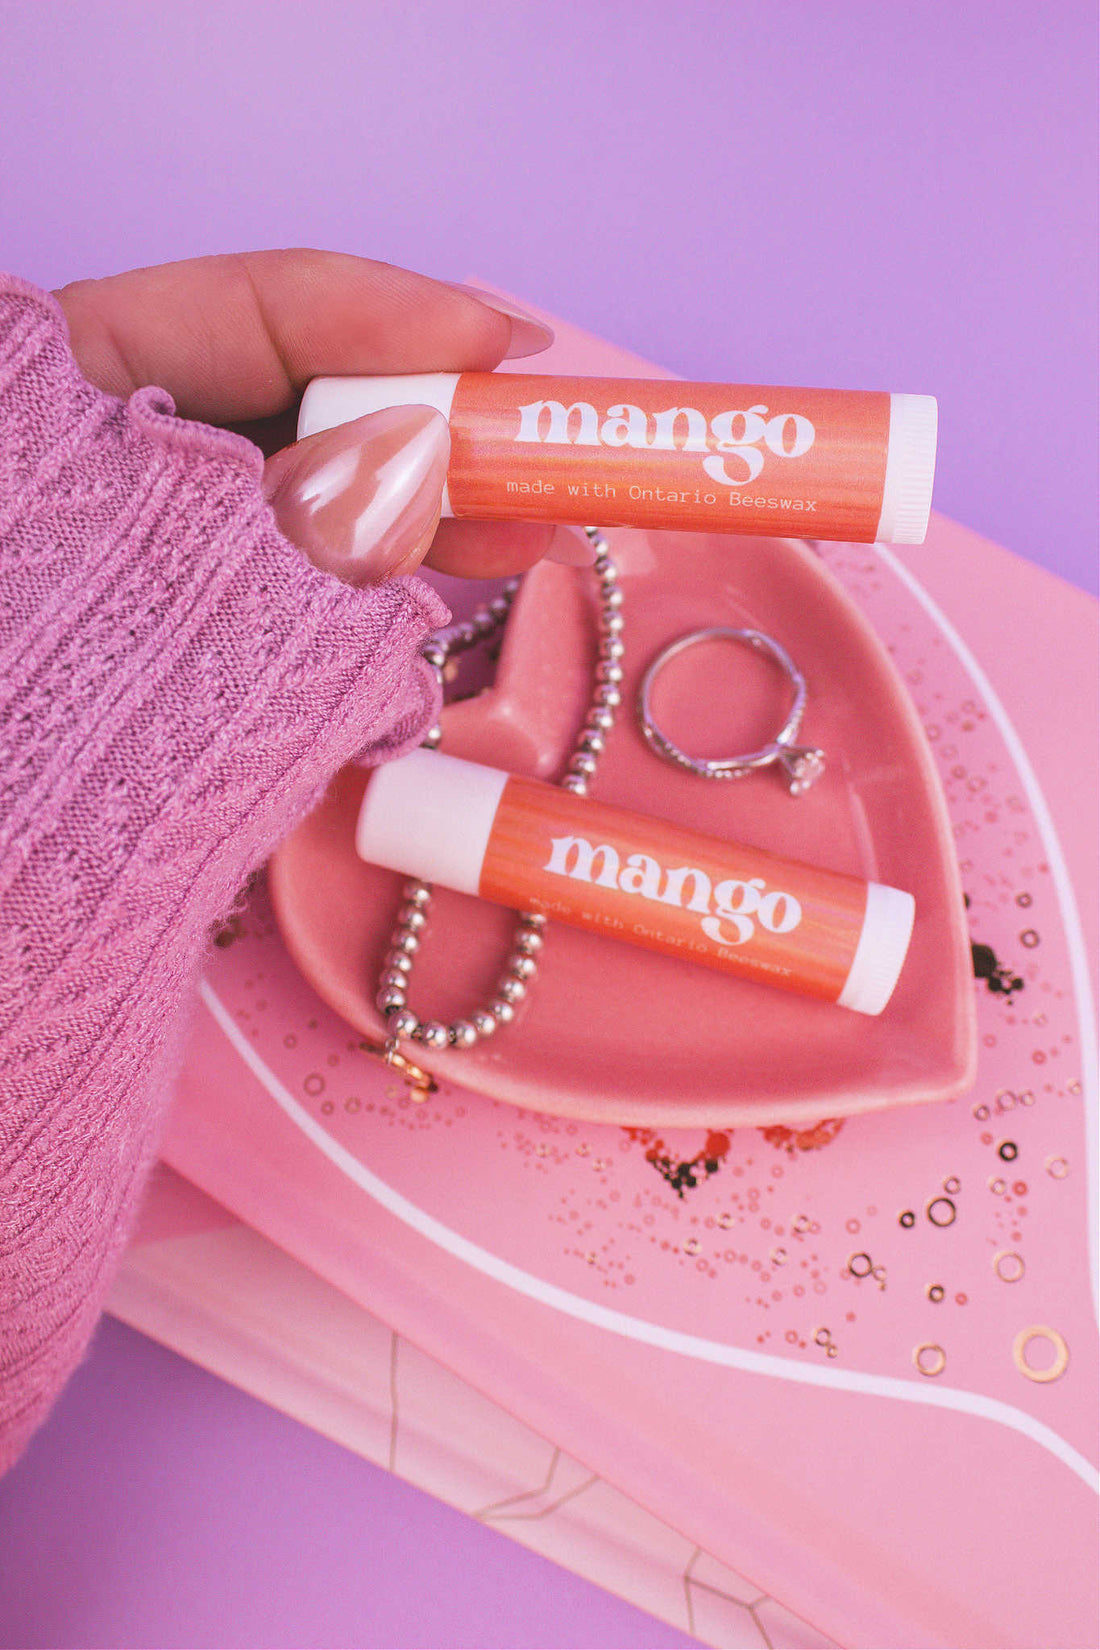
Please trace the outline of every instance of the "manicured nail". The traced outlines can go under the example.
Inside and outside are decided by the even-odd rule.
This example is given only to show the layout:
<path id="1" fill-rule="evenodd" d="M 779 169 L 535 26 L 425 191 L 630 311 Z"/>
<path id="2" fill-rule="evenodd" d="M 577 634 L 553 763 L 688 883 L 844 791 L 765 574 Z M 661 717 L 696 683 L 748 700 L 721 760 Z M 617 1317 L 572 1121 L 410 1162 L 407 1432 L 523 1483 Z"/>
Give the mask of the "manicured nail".
<path id="1" fill-rule="evenodd" d="M 310 436 L 275 455 L 264 468 L 264 490 L 282 532 L 305 551 L 313 562 L 349 584 L 364 585 L 413 570 L 423 558 L 437 525 L 450 452 L 448 423 L 437 410 L 422 405 L 388 408 Z"/>
<path id="2" fill-rule="evenodd" d="M 511 322 L 512 336 L 504 359 L 515 359 L 539 353 L 549 347 L 554 341 L 553 329 L 510 301 L 467 284 L 448 282 L 452 290 L 468 295 L 508 318 Z"/>
<path id="3" fill-rule="evenodd" d="M 579 567 L 591 567 L 596 557 L 596 548 L 584 534 L 562 526 L 556 530 L 549 549 L 545 553 L 544 559 L 565 565 Z"/>

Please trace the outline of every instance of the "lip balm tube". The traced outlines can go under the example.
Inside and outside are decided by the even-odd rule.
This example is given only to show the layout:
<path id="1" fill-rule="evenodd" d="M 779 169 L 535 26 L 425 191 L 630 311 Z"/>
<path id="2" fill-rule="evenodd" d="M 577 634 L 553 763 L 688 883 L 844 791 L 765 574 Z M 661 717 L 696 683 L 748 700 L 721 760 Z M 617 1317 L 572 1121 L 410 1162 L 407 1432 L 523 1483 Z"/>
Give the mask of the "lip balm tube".
<path id="1" fill-rule="evenodd" d="M 465 373 L 366 378 L 320 378 L 308 385 L 299 416 L 299 438 L 392 406 L 418 404 L 436 407 L 449 421 L 452 448 L 442 515 L 858 541 L 923 543 L 930 513 L 937 437 L 937 403 L 933 397 L 890 393 L 499 373 Z"/>
<path id="2" fill-rule="evenodd" d="M 358 855 L 372 863 L 520 910 L 539 912 L 562 922 L 871 1015 L 879 1015 L 891 996 L 908 949 L 915 911 L 913 896 L 891 887 L 824 870 L 586 798 L 547 784 L 432 751 L 419 750 L 373 771 L 356 825 Z"/>

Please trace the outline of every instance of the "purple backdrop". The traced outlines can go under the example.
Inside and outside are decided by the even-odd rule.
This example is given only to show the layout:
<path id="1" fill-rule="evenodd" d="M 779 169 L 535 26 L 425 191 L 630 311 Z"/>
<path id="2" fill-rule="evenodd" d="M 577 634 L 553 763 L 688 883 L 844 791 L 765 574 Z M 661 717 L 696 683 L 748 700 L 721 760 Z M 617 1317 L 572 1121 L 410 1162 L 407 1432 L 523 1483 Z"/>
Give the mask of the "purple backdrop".
<path id="1" fill-rule="evenodd" d="M 1007 0 L 928 0 L 906 7 L 869 0 L 772 0 L 766 8 L 713 0 L 385 5 L 324 0 L 168 7 L 134 3 L 0 3 L 0 261 L 43 284 L 201 253 L 303 243 L 361 252 L 455 279 L 476 273 L 688 376 L 926 391 L 942 401 L 937 508 L 1085 587 L 1096 588 L 1096 12 L 1091 0 L 1064 0 L 1043 10 Z M 112 1324 L 50 1424 L 0 1491 L 0 1641 L 6 1644 L 440 1644 L 671 1645 L 685 1640 L 369 1467 Z"/>

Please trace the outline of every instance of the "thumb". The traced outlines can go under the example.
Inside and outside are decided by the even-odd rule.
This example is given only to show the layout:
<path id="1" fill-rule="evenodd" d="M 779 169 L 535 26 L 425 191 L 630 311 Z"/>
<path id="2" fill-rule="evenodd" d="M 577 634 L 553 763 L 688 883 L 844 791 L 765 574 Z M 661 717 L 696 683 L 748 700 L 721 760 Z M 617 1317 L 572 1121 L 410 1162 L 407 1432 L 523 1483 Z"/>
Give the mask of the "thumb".
<path id="1" fill-rule="evenodd" d="M 353 586 L 369 584 L 416 570 L 430 546 L 439 518 L 451 444 L 447 422 L 439 412 L 428 407 L 408 406 L 382 410 L 306 438 L 274 455 L 265 465 L 263 487 L 281 531 L 318 565 Z"/>

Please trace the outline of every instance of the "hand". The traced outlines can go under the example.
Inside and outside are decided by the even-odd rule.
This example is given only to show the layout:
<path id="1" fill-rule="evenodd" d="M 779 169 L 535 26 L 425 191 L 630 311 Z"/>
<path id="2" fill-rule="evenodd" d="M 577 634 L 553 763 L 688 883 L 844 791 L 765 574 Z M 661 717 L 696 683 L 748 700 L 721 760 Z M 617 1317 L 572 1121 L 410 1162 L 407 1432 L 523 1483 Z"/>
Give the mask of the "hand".
<path id="1" fill-rule="evenodd" d="M 268 457 L 263 484 L 281 529 L 315 561 L 352 583 L 373 582 L 427 564 L 446 573 L 492 578 L 522 571 L 547 552 L 553 529 L 539 524 L 439 522 L 440 497 L 449 455 L 449 435 L 442 415 L 419 407 L 380 412 L 291 446 L 299 395 L 313 376 L 493 369 L 502 359 L 535 354 L 553 341 L 551 329 L 498 300 L 384 264 L 337 253 L 289 250 L 201 258 L 68 285 L 56 295 L 67 316 L 73 352 L 86 377 L 105 391 L 123 397 L 144 385 L 157 384 L 173 395 L 179 416 L 229 426 L 255 441 Z"/>

